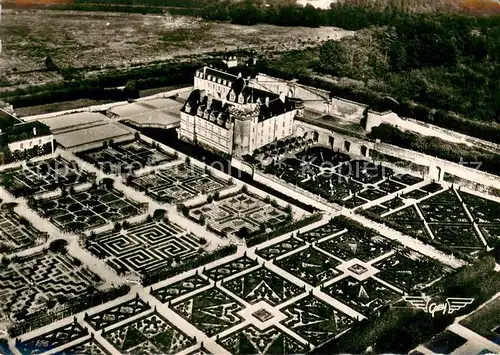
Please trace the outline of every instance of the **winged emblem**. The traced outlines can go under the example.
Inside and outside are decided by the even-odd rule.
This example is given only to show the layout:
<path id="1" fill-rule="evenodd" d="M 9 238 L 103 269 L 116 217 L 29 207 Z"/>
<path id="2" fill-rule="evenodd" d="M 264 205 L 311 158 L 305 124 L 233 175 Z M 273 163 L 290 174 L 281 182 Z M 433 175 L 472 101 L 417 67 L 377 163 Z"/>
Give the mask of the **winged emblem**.
<path id="1" fill-rule="evenodd" d="M 448 314 L 450 314 L 463 308 L 470 304 L 474 301 L 474 298 L 447 298 L 446 301 L 448 305 Z"/>
<path id="2" fill-rule="evenodd" d="M 428 296 L 404 296 L 403 299 L 407 302 L 411 304 L 414 308 L 421 309 L 425 311 L 427 310 L 427 306 L 431 298 Z"/>
<path id="3" fill-rule="evenodd" d="M 473 302 L 475 298 L 447 298 L 445 303 L 431 302 L 431 296 L 403 296 L 403 299 L 407 302 L 411 304 L 414 308 L 423 310 L 425 312 L 430 314 L 434 317 L 436 312 L 444 314 L 451 314 L 465 307 Z"/>

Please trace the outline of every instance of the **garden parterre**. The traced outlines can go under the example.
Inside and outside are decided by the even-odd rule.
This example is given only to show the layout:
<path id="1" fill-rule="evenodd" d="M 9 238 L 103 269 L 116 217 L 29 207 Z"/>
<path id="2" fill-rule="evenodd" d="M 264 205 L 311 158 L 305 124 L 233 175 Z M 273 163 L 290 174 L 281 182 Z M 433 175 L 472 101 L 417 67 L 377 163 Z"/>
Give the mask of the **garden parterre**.
<path id="1" fill-rule="evenodd" d="M 130 217 L 141 214 L 145 207 L 141 204 L 130 199 L 122 192 L 115 189 L 111 186 L 102 183 L 82 191 L 70 191 L 56 197 L 31 201 L 32 205 L 30 206 L 45 218 L 47 218 L 60 229 L 64 231 L 79 232 Z"/>
<path id="2" fill-rule="evenodd" d="M 331 149 L 322 147 L 311 147 L 293 157 L 287 158 L 263 167 L 264 171 L 297 186 L 322 197 L 328 201 L 344 205 L 348 208 L 355 208 L 374 200 L 380 199 L 388 194 L 400 191 L 423 180 L 409 174 L 396 175 L 392 169 L 363 160 L 351 160 L 349 156 Z"/>
<path id="3" fill-rule="evenodd" d="M 440 184 L 432 183 L 386 202 L 372 207 L 363 212 L 367 215 L 381 221 L 387 221 L 391 227 L 403 232 L 422 237 L 424 239 L 433 240 L 454 249 L 467 252 L 473 252 L 484 249 L 486 245 L 493 246 L 500 238 L 500 203 L 476 195 L 451 188 L 445 190 Z"/>
<path id="4" fill-rule="evenodd" d="M 80 169 L 75 161 L 69 161 L 61 157 L 51 158 L 52 159 L 41 160 L 34 162 L 29 162 L 19 168 L 5 170 L 0 173 L 1 184 L 4 188 L 15 196 L 31 196 L 34 194 L 50 192 L 58 188 L 67 188 L 79 184 L 87 183 L 91 178 L 90 174 Z"/>
<path id="5" fill-rule="evenodd" d="M 236 235 L 242 228 L 246 228 L 250 234 L 259 232 L 269 226 L 274 227 L 288 223 L 291 219 L 291 211 L 287 211 L 278 205 L 264 200 L 257 196 L 244 191 L 241 191 L 236 194 L 222 198 L 199 206 L 189 208 L 189 217 L 201 224 L 207 223 L 210 227 L 210 229 L 223 236 Z"/>
<path id="6" fill-rule="evenodd" d="M 202 194 L 212 194 L 218 191 L 228 188 L 232 185 L 229 181 L 213 176 L 207 171 L 196 166 L 185 163 L 181 163 L 176 165 L 137 177 L 131 179 L 130 184 L 133 187 L 145 193 L 156 201 L 161 202 L 175 203 L 189 199 Z"/>

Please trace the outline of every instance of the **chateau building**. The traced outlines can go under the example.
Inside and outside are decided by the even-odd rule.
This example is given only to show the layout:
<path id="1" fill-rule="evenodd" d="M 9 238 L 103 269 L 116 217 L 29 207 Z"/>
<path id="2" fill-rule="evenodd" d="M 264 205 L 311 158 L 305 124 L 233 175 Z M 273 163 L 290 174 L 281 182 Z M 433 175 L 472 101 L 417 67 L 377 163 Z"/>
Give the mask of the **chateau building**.
<path id="1" fill-rule="evenodd" d="M 303 100 L 288 97 L 283 93 L 277 94 L 254 87 L 251 79 L 246 79 L 208 67 L 204 67 L 195 73 L 194 89 L 181 111 L 181 121 L 178 133 L 180 138 L 205 146 L 206 148 L 229 154 L 241 155 L 250 154 L 255 150 L 270 143 L 292 135 L 295 117 L 303 115 Z"/>

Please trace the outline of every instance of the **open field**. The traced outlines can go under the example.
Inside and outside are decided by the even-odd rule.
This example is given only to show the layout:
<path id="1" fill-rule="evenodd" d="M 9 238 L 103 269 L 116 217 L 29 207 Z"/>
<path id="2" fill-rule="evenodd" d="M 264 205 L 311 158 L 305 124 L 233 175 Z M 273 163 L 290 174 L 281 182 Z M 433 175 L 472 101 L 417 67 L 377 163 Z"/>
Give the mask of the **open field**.
<path id="1" fill-rule="evenodd" d="M 37 84 L 62 80 L 61 75 L 54 71 L 50 72 L 45 71 L 44 58 L 50 56 L 58 68 L 85 68 L 95 70 L 128 66 L 135 64 L 164 60 L 180 55 L 195 54 L 246 45 L 276 47 L 287 43 L 287 48 L 299 45 L 299 41 L 310 38 L 315 40 L 341 37 L 351 32 L 331 27 L 316 28 L 280 27 L 269 25 L 261 25 L 249 27 L 224 23 L 207 23 L 193 17 L 96 12 L 87 12 L 25 9 L 19 10 L 3 9 L 1 22 L 3 51 L 0 57 L 0 72 L 5 73 L 0 82 L 14 84 Z"/>

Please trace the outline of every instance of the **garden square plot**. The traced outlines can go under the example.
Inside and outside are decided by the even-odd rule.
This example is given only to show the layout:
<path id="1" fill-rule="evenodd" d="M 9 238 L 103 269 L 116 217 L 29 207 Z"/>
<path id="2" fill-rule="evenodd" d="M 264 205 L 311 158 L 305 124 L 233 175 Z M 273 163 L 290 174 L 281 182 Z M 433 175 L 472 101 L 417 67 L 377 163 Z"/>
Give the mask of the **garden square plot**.
<path id="1" fill-rule="evenodd" d="M 272 306 L 278 305 L 304 292 L 304 290 L 296 285 L 266 268 L 264 267 L 247 273 L 239 277 L 224 282 L 223 286 L 228 290 L 249 303 L 254 304 L 261 301 L 265 301 Z"/>
<path id="2" fill-rule="evenodd" d="M 306 243 L 299 239 L 294 237 L 292 237 L 280 242 L 272 245 L 262 249 L 256 249 L 255 252 L 257 255 L 265 259 L 270 260 L 287 253 L 291 251 L 295 251 L 302 246 L 306 245 Z"/>
<path id="3" fill-rule="evenodd" d="M 209 194 L 227 188 L 232 185 L 229 182 L 217 177 L 211 175 L 198 167 L 182 163 L 177 165 L 135 178 L 131 179 L 131 185 L 137 189 L 144 192 L 153 199 L 159 202 L 168 202 L 170 203 L 182 201 L 203 194 Z"/>
<path id="4" fill-rule="evenodd" d="M 329 221 L 329 222 L 321 226 L 308 231 L 297 235 L 301 239 L 307 242 L 311 243 L 323 239 L 339 232 L 343 229 L 337 227 L 333 221 Z"/>
<path id="5" fill-rule="evenodd" d="M 35 205 L 30 207 L 36 210 L 45 218 L 49 218 L 51 222 L 64 231 L 79 232 L 112 222 L 140 214 L 143 206 L 139 203 L 129 199 L 121 192 L 103 184 L 101 184 L 84 191 L 78 192 L 70 192 L 66 195 L 62 195 L 55 198 L 36 200 Z"/>
<path id="6" fill-rule="evenodd" d="M 329 304 L 313 296 L 309 295 L 281 310 L 288 318 L 280 323 L 314 345 L 318 346 L 326 342 L 345 330 L 352 326 L 355 320 L 347 315 L 338 310 Z"/>
<path id="7" fill-rule="evenodd" d="M 57 355 L 72 355 L 80 354 L 103 355 L 107 355 L 108 353 L 103 346 L 99 343 L 93 338 L 92 339 L 86 340 L 82 342 L 77 344 L 61 350 L 57 352 Z"/>
<path id="8" fill-rule="evenodd" d="M 345 261 L 355 258 L 367 262 L 389 252 L 392 249 L 393 243 L 389 240 L 380 235 L 374 233 L 370 234 L 352 229 L 349 231 L 326 240 L 318 244 L 318 247 L 339 258 Z"/>
<path id="9" fill-rule="evenodd" d="M 0 269 L 0 293 L 2 301 L 0 305 L 0 317 L 9 318 L 13 321 L 19 321 L 32 314 L 42 309 L 48 309 L 47 303 L 54 303 L 52 307 L 63 304 L 67 301 L 86 295 L 90 287 L 101 283 L 100 278 L 91 272 L 69 255 L 50 252 L 39 252 L 12 262 L 7 267 Z"/>
<path id="10" fill-rule="evenodd" d="M 373 279 L 369 278 L 363 281 L 359 281 L 349 275 L 323 289 L 323 291 L 351 308 L 366 316 L 375 313 L 380 307 L 400 299 L 401 295 L 392 289 Z"/>
<path id="11" fill-rule="evenodd" d="M 469 251 L 480 250 L 484 248 L 484 245 L 477 235 L 472 224 L 429 224 L 429 228 L 433 234 L 435 239 L 441 243 L 450 247 L 464 251 Z"/>
<path id="12" fill-rule="evenodd" d="M 347 176 L 359 182 L 363 183 L 374 184 L 380 181 L 389 176 L 393 175 L 393 170 L 387 167 L 381 165 L 377 165 L 371 162 L 363 160 L 353 160 L 343 164 L 337 168 L 337 172 L 342 175 Z"/>
<path id="13" fill-rule="evenodd" d="M 28 163 L 24 167 L 4 171 L 0 173 L 1 184 L 4 188 L 15 196 L 31 196 L 38 193 L 51 192 L 58 188 L 62 188 L 79 184 L 85 183 L 89 181 L 89 174 L 78 167 L 74 161 L 69 161 L 60 157 Z"/>
<path id="14" fill-rule="evenodd" d="M 264 355 L 279 354 L 305 354 L 310 350 L 308 346 L 299 342 L 291 336 L 274 326 L 268 328 L 264 330 L 259 329 L 253 325 L 249 325 L 244 328 L 236 331 L 224 337 L 220 338 L 217 342 L 228 351 L 232 354 L 260 354 Z"/>
<path id="15" fill-rule="evenodd" d="M 173 263 L 182 263 L 198 255 L 203 244 L 199 237 L 189 233 L 178 225 L 170 222 L 146 220 L 118 231 L 110 231 L 93 236 L 87 239 L 84 247 L 97 257 L 102 259 L 119 273 L 134 271 L 146 274 L 158 269 L 170 267 Z"/>
<path id="16" fill-rule="evenodd" d="M 157 313 L 143 317 L 131 323 L 123 325 L 117 328 L 103 332 L 101 335 L 121 353 L 134 354 L 172 354 L 177 353 L 195 344 L 195 340 L 186 335 Z"/>
<path id="17" fill-rule="evenodd" d="M 486 240 L 487 241 L 488 245 L 493 246 L 497 242 L 500 240 L 500 224 L 496 224 L 498 225 L 480 225 L 478 226 L 482 234 Z"/>
<path id="18" fill-rule="evenodd" d="M 257 232 L 265 225 L 278 226 L 278 225 L 288 223 L 291 214 L 280 207 L 275 207 L 255 196 L 245 192 L 240 192 L 233 196 L 224 198 L 218 201 L 214 201 L 189 210 L 190 217 L 199 222 L 203 217 L 208 225 L 215 231 L 224 236 L 234 235 L 245 226 L 250 233 Z"/>
<path id="19" fill-rule="evenodd" d="M 104 329 L 117 323 L 151 309 L 149 305 L 137 297 L 133 299 L 122 303 L 118 305 L 104 310 L 95 314 L 85 317 L 85 322 L 92 326 L 95 330 L 99 330 Z"/>
<path id="20" fill-rule="evenodd" d="M 408 186 L 414 185 L 423 181 L 424 181 L 422 178 L 418 177 L 408 174 L 402 174 L 404 175 L 398 174 L 393 174 L 395 175 L 391 176 L 391 180 L 401 183 L 402 183 Z"/>
<path id="21" fill-rule="evenodd" d="M 383 219 L 393 222 L 391 225 L 391 227 L 403 233 L 409 233 L 407 232 L 415 233 L 423 237 L 429 237 L 425 229 L 424 222 L 420 217 L 418 213 L 416 205 L 411 205 L 402 209 L 384 216 Z"/>
<path id="22" fill-rule="evenodd" d="M 205 270 L 204 269 L 203 273 L 210 278 L 216 281 L 230 276 L 238 273 L 246 269 L 248 269 L 258 265 L 257 261 L 244 256 L 237 259 L 211 269 Z"/>
<path id="23" fill-rule="evenodd" d="M 239 303 L 224 292 L 214 287 L 196 294 L 189 298 L 178 303 L 171 304 L 170 308 L 197 328 L 202 331 L 210 337 L 222 332 L 244 321 L 237 313 L 245 307 Z"/>
<path id="24" fill-rule="evenodd" d="M 317 286 L 333 278 L 340 273 L 335 267 L 340 264 L 337 260 L 333 259 L 312 247 L 310 247 L 282 259 L 275 261 L 275 264 L 284 270 L 313 286 Z"/>
<path id="25" fill-rule="evenodd" d="M 163 303 L 173 300 L 191 292 L 209 285 L 209 281 L 203 278 L 197 274 L 195 275 L 174 283 L 158 289 L 152 290 L 151 294 L 158 299 Z"/>
<path id="26" fill-rule="evenodd" d="M 407 185 L 405 185 L 399 182 L 392 180 L 392 176 L 391 178 L 385 180 L 377 185 L 377 187 L 381 190 L 385 191 L 387 193 L 393 193 L 397 191 L 401 190 L 407 187 Z"/>
<path id="27" fill-rule="evenodd" d="M 46 233 L 41 232 L 32 226 L 28 221 L 12 211 L 0 208 L 0 252 L 12 252 L 28 248 L 34 246 L 38 241 L 45 240 Z"/>
<path id="28" fill-rule="evenodd" d="M 296 158 L 301 161 L 305 162 L 322 167 L 333 167 L 337 166 L 342 163 L 350 160 L 349 155 L 333 150 L 329 148 L 319 147 L 312 147 L 296 154 Z"/>
<path id="29" fill-rule="evenodd" d="M 23 355 L 40 354 L 64 345 L 81 338 L 85 337 L 89 334 L 89 330 L 83 327 L 77 322 L 73 322 L 71 323 L 30 339 L 17 343 L 16 347 Z M 71 349 L 66 349 L 62 353 L 67 353 Z M 76 355 L 76 352 L 71 353 Z M 97 351 L 96 354 L 100 354 Z"/>
<path id="30" fill-rule="evenodd" d="M 418 203 L 418 206 L 427 222 L 445 222 L 466 223 L 470 221 L 461 203 L 453 190 L 448 190 L 433 196 Z"/>
<path id="31" fill-rule="evenodd" d="M 365 190 L 358 193 L 358 196 L 364 199 L 371 201 L 377 200 L 381 198 L 382 197 L 386 196 L 386 192 L 370 186 L 366 189 Z"/>
<path id="32" fill-rule="evenodd" d="M 85 151 L 77 152 L 78 156 L 104 171 L 119 174 L 122 172 L 131 172 L 149 166 L 155 166 L 175 160 L 175 156 L 159 148 L 154 148 L 148 143 L 139 140 L 117 143 Z"/>
<path id="33" fill-rule="evenodd" d="M 459 190 L 459 193 L 465 203 L 467 208 L 470 212 L 474 219 L 478 224 L 495 224 L 500 225 L 500 203 L 490 200 L 471 194 Z"/>
<path id="34" fill-rule="evenodd" d="M 410 292 L 418 289 L 432 282 L 445 275 L 450 270 L 438 262 L 419 253 L 415 252 L 409 252 L 405 253 L 397 252 L 392 255 L 372 265 L 379 270 L 377 277 L 389 283 L 406 292 Z"/>

